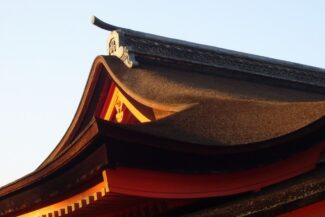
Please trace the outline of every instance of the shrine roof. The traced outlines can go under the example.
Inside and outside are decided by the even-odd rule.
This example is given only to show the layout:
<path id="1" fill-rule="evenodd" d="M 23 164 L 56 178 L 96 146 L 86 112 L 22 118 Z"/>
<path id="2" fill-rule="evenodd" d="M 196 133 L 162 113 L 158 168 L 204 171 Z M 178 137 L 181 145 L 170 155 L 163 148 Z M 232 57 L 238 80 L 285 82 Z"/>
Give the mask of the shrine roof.
<path id="1" fill-rule="evenodd" d="M 0 217 L 29 211 L 78 195 L 95 184 L 105 185 L 103 196 L 110 191 L 123 195 L 164 197 L 168 199 L 218 197 L 258 190 L 265 187 L 297 176 L 312 170 L 321 162 L 320 153 L 324 151 L 325 111 L 325 73 L 324 69 L 193 43 L 140 32 L 114 26 L 94 18 L 94 24 L 111 31 L 108 41 L 108 55 L 98 56 L 94 61 L 81 101 L 70 126 L 60 142 L 46 160 L 33 172 L 12 183 L 0 188 Z M 156 188 L 148 190 L 151 185 L 136 185 L 143 180 L 126 185 L 126 177 L 134 171 L 142 171 L 143 178 L 150 174 L 156 177 L 156 183 L 167 188 Z M 197 193 L 192 186 L 201 187 L 201 183 L 189 183 L 182 191 L 178 191 L 187 177 L 195 177 L 203 183 L 210 180 L 212 184 L 207 186 L 207 190 Z M 132 123 L 125 121 L 117 121 L 116 115 L 123 116 L 124 112 L 134 118 Z M 160 177 L 172 184 L 175 180 L 169 180 L 171 174 L 179 179 L 173 189 L 164 184 Z M 110 175 L 114 177 L 122 176 L 120 184 L 106 178 Z M 247 177 L 245 182 L 233 179 L 233 177 Z M 141 114 L 145 121 L 136 118 L 134 113 Z M 124 101 L 117 101 L 118 93 Z M 106 102 L 111 106 L 111 110 L 107 109 Z M 263 174 L 266 167 L 267 177 Z M 129 191 L 122 191 L 130 187 Z M 115 102 L 112 96 L 116 96 Z"/>

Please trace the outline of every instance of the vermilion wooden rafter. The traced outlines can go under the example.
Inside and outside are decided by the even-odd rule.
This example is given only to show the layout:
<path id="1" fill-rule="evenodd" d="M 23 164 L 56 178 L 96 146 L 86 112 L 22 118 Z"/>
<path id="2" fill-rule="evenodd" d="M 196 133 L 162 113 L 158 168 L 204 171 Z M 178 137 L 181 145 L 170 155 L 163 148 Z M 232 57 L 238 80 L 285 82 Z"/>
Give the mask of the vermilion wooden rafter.
<path id="1" fill-rule="evenodd" d="M 164 213 L 171 209 L 190 204 L 194 201 L 189 199 L 203 198 L 230 195 L 250 191 L 257 191 L 262 188 L 300 174 L 304 173 L 313 169 L 317 163 L 319 158 L 319 154 L 325 147 L 325 143 L 322 143 L 306 151 L 296 155 L 286 160 L 262 167 L 238 172 L 211 174 L 189 174 L 146 170 L 122 167 L 104 170 L 102 181 L 94 186 L 69 198 L 28 213 L 21 215 L 21 217 L 47 216 L 75 216 L 87 214 L 87 210 L 97 207 L 104 210 L 111 210 L 109 216 L 126 216 L 131 213 L 152 211 L 155 206 L 161 204 L 161 207 L 154 214 Z M 304 216 L 312 211 L 316 213 L 315 217 L 324 215 L 324 202 L 317 203 L 282 216 L 287 217 Z M 127 206 L 129 200 L 132 200 L 132 207 Z M 153 198 L 148 200 L 143 198 Z"/>
<path id="2" fill-rule="evenodd" d="M 105 102 L 102 108 L 100 108 L 100 112 L 99 117 L 103 119 L 104 119 L 106 113 L 108 108 L 111 101 L 112 96 L 115 88 L 116 86 L 111 80 L 108 85 L 107 83 L 108 89 L 107 87 L 108 91 L 106 95 L 105 93 L 105 98 L 102 100 L 105 100 Z"/>
<path id="3" fill-rule="evenodd" d="M 176 200 L 156 199 L 141 197 L 137 197 L 115 193 L 109 189 L 106 173 L 104 170 L 103 174 L 103 178 L 101 182 L 83 191 L 63 200 L 18 216 L 19 217 L 47 217 L 70 216 L 86 216 L 125 217 L 131 215 L 143 217 L 155 216 L 166 212 L 174 208 L 190 204 L 194 200 Z"/>
<path id="4" fill-rule="evenodd" d="M 325 143 L 322 143 L 306 151 L 295 155 L 285 160 L 261 167 L 237 172 L 232 172 L 197 174 L 165 172 L 131 168 L 121 167 L 106 170 L 105 173 L 110 191 L 123 194 L 157 198 L 201 198 L 222 196 L 231 195 L 252 191 L 257 191 L 264 187 L 277 183 L 307 172 L 315 168 L 318 162 L 320 153 L 325 147 Z"/>
<path id="5" fill-rule="evenodd" d="M 325 200 L 322 200 L 322 201 L 315 203 L 305 207 L 301 208 L 298 209 L 279 216 L 280 217 L 324 217 L 325 215 Z"/>
<path id="6" fill-rule="evenodd" d="M 33 217 L 54 216 L 52 217 L 59 216 L 68 215 L 80 209 L 82 209 L 90 205 L 106 195 L 107 195 L 108 191 L 105 187 L 106 187 L 104 181 L 103 181 L 91 187 L 84 191 L 74 195 L 73 196 L 66 199 L 60 201 L 33 211 L 17 216 L 20 217 Z"/>

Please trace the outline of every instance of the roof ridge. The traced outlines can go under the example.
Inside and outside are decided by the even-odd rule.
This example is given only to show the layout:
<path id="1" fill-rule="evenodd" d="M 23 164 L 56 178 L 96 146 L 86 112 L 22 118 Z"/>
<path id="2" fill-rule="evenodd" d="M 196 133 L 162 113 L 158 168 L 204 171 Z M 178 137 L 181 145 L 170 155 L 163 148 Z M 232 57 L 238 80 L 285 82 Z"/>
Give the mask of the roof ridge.
<path id="1" fill-rule="evenodd" d="M 119 57 L 129 68 L 141 66 L 141 63 L 148 64 L 159 64 L 173 66 L 215 75 L 245 80 L 250 80 L 298 89 L 325 93 L 325 69 L 271 58 L 205 45 L 190 42 L 146 33 L 123 28 L 111 25 L 99 20 L 98 18 L 94 18 L 94 24 L 107 30 L 112 31 L 108 39 L 108 54 Z"/>

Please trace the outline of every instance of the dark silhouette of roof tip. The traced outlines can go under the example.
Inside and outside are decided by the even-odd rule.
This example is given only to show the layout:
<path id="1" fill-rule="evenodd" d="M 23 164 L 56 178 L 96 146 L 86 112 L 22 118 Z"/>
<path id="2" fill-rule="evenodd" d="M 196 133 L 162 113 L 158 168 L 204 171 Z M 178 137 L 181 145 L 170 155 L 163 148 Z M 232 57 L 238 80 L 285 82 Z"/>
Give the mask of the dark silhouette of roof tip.
<path id="1" fill-rule="evenodd" d="M 92 16 L 91 18 L 91 22 L 96 26 L 105 30 L 112 31 L 119 29 L 121 29 L 121 28 L 107 23 L 101 20 L 95 16 Z"/>

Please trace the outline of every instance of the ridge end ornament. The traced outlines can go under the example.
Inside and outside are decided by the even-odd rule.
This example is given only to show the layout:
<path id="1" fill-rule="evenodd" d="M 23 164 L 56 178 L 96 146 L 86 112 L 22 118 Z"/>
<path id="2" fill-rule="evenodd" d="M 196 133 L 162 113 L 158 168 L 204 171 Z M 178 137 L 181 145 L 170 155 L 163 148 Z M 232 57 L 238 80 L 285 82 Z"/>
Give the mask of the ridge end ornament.
<path id="1" fill-rule="evenodd" d="M 123 34 L 124 34 L 122 30 L 124 30 L 123 28 L 109 24 L 101 20 L 95 16 L 91 17 L 91 22 L 96 26 L 105 30 L 111 31 L 111 33 L 108 38 L 107 43 L 107 47 L 108 55 L 113 56 L 115 56 L 122 60 L 127 67 L 131 68 L 138 65 L 138 63 L 135 59 L 135 57 L 131 52 L 130 54 L 129 49 L 128 47 L 123 45 L 122 41 Z"/>
<path id="2" fill-rule="evenodd" d="M 107 43 L 107 47 L 108 55 L 113 56 L 115 56 L 122 60 L 127 67 L 131 68 L 137 65 L 139 65 L 138 64 L 133 54 L 129 52 L 129 48 L 127 46 L 123 46 L 122 43 L 121 34 L 123 34 L 123 33 L 116 31 L 112 31 L 108 38 Z"/>

